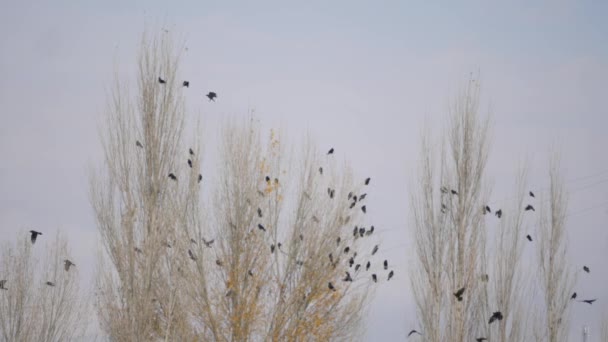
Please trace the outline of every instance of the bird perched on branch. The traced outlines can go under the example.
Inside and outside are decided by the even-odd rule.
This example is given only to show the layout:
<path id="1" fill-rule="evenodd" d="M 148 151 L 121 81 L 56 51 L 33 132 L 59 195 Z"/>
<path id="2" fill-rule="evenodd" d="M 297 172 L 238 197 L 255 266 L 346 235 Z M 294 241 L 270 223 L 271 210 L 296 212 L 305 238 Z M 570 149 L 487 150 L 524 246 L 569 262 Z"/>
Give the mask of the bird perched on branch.
<path id="1" fill-rule="evenodd" d="M 176 181 L 177 181 L 177 177 L 172 173 L 171 172 L 168 176 L 171 180 Z"/>
<path id="2" fill-rule="evenodd" d="M 214 92 L 210 92 L 205 96 L 208 97 L 210 101 L 214 101 L 215 103 L 215 98 L 217 98 L 217 94 Z"/>
<path id="3" fill-rule="evenodd" d="M 590 273 L 590 271 L 589 267 L 585 266 L 583 266 L 583 270 L 588 273 Z"/>
<path id="4" fill-rule="evenodd" d="M 184 86 L 182 87 L 186 87 L 189 88 L 189 81 L 183 81 L 182 85 Z"/>
<path id="5" fill-rule="evenodd" d="M 499 218 L 500 219 L 502 215 L 502 211 L 500 208 L 499 210 L 495 212 L 495 216 Z"/>
<path id="6" fill-rule="evenodd" d="M 55 285 L 56 284 L 50 281 L 47 281 L 45 284 L 51 287 L 54 287 Z"/>
<path id="7" fill-rule="evenodd" d="M 158 82 L 161 84 L 166 84 L 166 81 L 160 77 L 158 77 Z"/>
<path id="8" fill-rule="evenodd" d="M 330 149 L 327 153 L 327 155 L 333 154 L 334 152 L 334 148 L 333 147 L 331 148 Z"/>
<path id="9" fill-rule="evenodd" d="M 367 179 L 366 177 L 365 184 L 365 185 L 369 185 L 369 184 L 371 180 L 371 179 L 369 176 Z M 362 197 L 361 199 L 363 199 Z"/>
<path id="10" fill-rule="evenodd" d="M 503 319 L 503 316 L 501 312 L 499 311 L 493 313 L 489 320 L 489 324 L 490 324 L 497 320 L 499 321 Z"/>
<path id="11" fill-rule="evenodd" d="M 463 298 L 462 297 L 465 291 L 466 287 L 462 287 L 454 293 L 454 296 L 459 300 L 457 301 L 462 301 Z"/>
<path id="12" fill-rule="evenodd" d="M 394 272 L 395 271 L 391 270 L 388 275 L 387 281 L 391 281 L 389 280 L 394 276 Z"/>
<path id="13" fill-rule="evenodd" d="M 77 266 L 71 261 L 67 259 L 65 259 L 64 262 L 64 267 L 65 271 L 69 271 L 70 269 L 70 267 L 75 266 L 73 267 Z"/>
<path id="14" fill-rule="evenodd" d="M 528 241 L 532 242 L 533 240 L 531 236 L 529 235 L 526 236 L 526 237 Z"/>

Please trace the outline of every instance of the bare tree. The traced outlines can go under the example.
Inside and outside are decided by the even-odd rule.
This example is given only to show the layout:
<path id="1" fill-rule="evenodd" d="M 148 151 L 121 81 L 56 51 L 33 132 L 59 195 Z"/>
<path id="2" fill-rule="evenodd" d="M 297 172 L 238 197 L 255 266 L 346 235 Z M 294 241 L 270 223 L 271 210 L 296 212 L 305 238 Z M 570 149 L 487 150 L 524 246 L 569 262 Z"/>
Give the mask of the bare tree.
<path id="1" fill-rule="evenodd" d="M 558 156 L 554 155 L 549 165 L 549 177 L 550 181 L 548 199 L 540 206 L 539 217 L 539 229 L 538 254 L 540 285 L 540 289 L 544 303 L 543 309 L 540 315 L 544 321 L 541 331 L 545 332 L 541 339 L 552 342 L 567 340 L 569 325 L 569 314 L 571 302 L 570 297 L 572 293 L 575 281 L 575 275 L 568 261 L 567 246 L 566 217 L 568 204 L 563 181 L 560 173 Z"/>
<path id="2" fill-rule="evenodd" d="M 439 163 L 440 176 L 436 176 L 435 166 L 431 161 L 428 141 L 423 144 L 423 165 L 418 194 L 413 196 L 413 212 L 418 263 L 411 276 L 424 338 L 429 341 L 468 341 L 483 330 L 484 305 L 480 298 L 481 288 L 479 279 L 483 264 L 486 241 L 482 208 L 484 193 L 483 177 L 488 153 L 487 131 L 489 121 L 480 119 L 478 112 L 479 88 L 478 83 L 471 81 L 450 106 L 450 119 L 446 134 L 445 143 Z M 460 301 L 452 294 L 464 286 L 466 293 Z"/>
<path id="3" fill-rule="evenodd" d="M 84 294 L 79 288 L 78 269 L 71 269 L 68 273 L 64 269 L 64 260 L 70 255 L 65 236 L 58 234 L 46 250 L 46 255 L 42 262 L 34 255 L 33 246 L 28 239 L 19 239 L 15 246 L 8 243 L 2 248 L 2 268 L 0 272 L 0 280 L 5 280 L 4 285 L 5 290 L 0 290 L 0 336 L 7 341 L 72 341 L 82 337 L 87 325 L 86 319 L 89 313 L 89 307 Z"/>

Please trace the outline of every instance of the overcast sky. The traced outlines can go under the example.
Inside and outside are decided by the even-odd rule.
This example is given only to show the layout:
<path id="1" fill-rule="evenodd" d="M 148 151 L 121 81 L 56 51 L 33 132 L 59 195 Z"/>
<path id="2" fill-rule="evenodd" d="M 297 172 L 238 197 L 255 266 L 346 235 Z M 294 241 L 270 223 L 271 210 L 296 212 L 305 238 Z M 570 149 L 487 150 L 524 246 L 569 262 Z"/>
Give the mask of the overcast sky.
<path id="1" fill-rule="evenodd" d="M 360 177 L 373 177 L 368 218 L 382 233 L 385 254 L 395 266 L 396 280 L 382 285 L 368 315 L 367 341 L 398 341 L 417 324 L 406 266 L 412 261 L 408 192 L 416 169 L 421 131 L 427 121 L 439 135 L 449 101 L 474 71 L 481 73 L 483 111 L 492 115 L 492 151 L 487 172 L 494 186 L 492 199 L 499 207 L 511 188 L 516 166 L 527 159 L 530 163 L 530 185 L 539 194 L 547 184 L 546 169 L 550 147 L 557 146 L 562 152 L 563 170 L 570 195 L 568 223 L 572 266 L 589 265 L 593 273 L 580 275 L 576 289 L 583 298 L 600 298 L 593 306 L 576 305 L 572 313 L 572 342 L 580 339 L 583 323 L 591 326 L 591 341 L 599 341 L 599 317 L 608 311 L 608 153 L 608 105 L 608 2 L 594 1 L 510 2 L 491 6 L 485 1 L 445 6 L 401 2 L 307 1 L 288 6 L 284 2 L 164 1 L 3 1 L 0 15 L 0 240 L 13 240 L 17 231 L 34 227 L 50 235 L 58 228 L 71 233 L 73 254 L 83 274 L 91 277 L 95 258 L 96 230 L 88 197 L 88 168 L 103 162 L 97 131 L 116 66 L 122 78 L 133 75 L 137 43 L 145 26 L 158 31 L 163 26 L 187 44 L 180 72 L 192 83 L 186 94 L 190 117 L 201 116 L 205 119 L 207 162 L 212 166 L 217 146 L 215 136 L 224 117 L 247 118 L 251 109 L 266 127 L 281 127 L 295 140 L 309 133 L 321 148 L 334 146 L 337 158 L 350 162 Z M 202 95 L 211 89 L 220 94 L 217 103 L 209 103 Z"/>

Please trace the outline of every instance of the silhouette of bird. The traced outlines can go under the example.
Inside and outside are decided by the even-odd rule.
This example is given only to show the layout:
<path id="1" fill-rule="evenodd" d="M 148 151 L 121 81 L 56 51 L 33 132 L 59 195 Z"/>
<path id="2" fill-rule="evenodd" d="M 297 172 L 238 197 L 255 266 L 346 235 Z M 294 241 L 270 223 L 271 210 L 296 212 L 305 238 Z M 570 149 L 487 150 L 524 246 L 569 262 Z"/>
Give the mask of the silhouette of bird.
<path id="1" fill-rule="evenodd" d="M 257 211 L 259 217 L 261 218 L 263 215 L 262 216 L 262 212 L 261 208 L 258 208 Z"/>
<path id="2" fill-rule="evenodd" d="M 50 281 L 47 281 L 45 284 L 51 287 L 54 287 L 55 285 L 56 284 Z"/>
<path id="3" fill-rule="evenodd" d="M 199 174 L 198 178 L 198 182 L 199 184 L 202 180 L 202 176 L 203 175 Z"/>
<path id="4" fill-rule="evenodd" d="M 349 200 L 352 198 L 353 194 L 354 193 L 350 192 L 349 193 L 347 197 L 348 201 Z"/>
<path id="5" fill-rule="evenodd" d="M 332 291 L 336 291 L 336 290 L 332 283 L 330 281 L 328 284 L 328 288 Z"/>
<path id="6" fill-rule="evenodd" d="M 351 204 L 349 208 L 352 209 L 356 204 L 356 202 L 355 202 L 351 203 Z"/>
<path id="7" fill-rule="evenodd" d="M 485 208 L 485 212 L 490 213 L 491 213 L 491 208 L 490 207 L 486 205 Z"/>
<path id="8" fill-rule="evenodd" d="M 375 245 L 372 251 L 372 255 L 373 255 L 378 251 L 379 247 L 379 245 Z"/>
<path id="9" fill-rule="evenodd" d="M 534 199 L 535 196 L 533 192 L 531 190 L 529 193 L 530 197 L 533 197 Z"/>
<path id="10" fill-rule="evenodd" d="M 365 233 L 366 236 L 370 236 L 374 231 L 374 226 L 371 226 L 369 230 Z"/>
<path id="11" fill-rule="evenodd" d="M 138 140 L 136 142 L 136 147 L 143 148 L 143 147 L 142 143 Z"/>
<path id="12" fill-rule="evenodd" d="M 356 272 L 360 269 L 361 265 L 360 264 L 356 264 L 358 265 L 355 265 L 355 272 Z"/>
<path id="13" fill-rule="evenodd" d="M 525 208 L 525 211 L 531 211 L 529 210 L 534 211 L 535 211 L 534 207 L 532 205 L 528 204 Z"/>
<path id="14" fill-rule="evenodd" d="M 366 207 L 364 204 L 361 208 L 361 210 L 364 212 L 362 213 L 366 213 Z"/>
<path id="15" fill-rule="evenodd" d="M 188 161 L 187 161 L 190 168 L 192 168 L 192 162 L 189 158 Z"/>
<path id="16" fill-rule="evenodd" d="M 191 260 L 196 261 L 197 259 L 191 250 L 189 248 L 188 253 Z"/>
<path id="17" fill-rule="evenodd" d="M 182 87 L 186 87 L 189 88 L 189 81 L 183 81 L 182 85 L 184 86 Z"/>
<path id="18" fill-rule="evenodd" d="M 69 271 L 70 269 L 70 267 L 74 266 L 74 267 L 76 266 L 73 262 L 68 259 L 65 259 L 64 262 L 64 267 L 65 271 Z"/>
<path id="19" fill-rule="evenodd" d="M 330 148 L 330 149 L 327 153 L 327 155 L 329 155 L 334 153 L 334 148 Z"/>
<path id="20" fill-rule="evenodd" d="M 158 81 L 160 84 L 166 84 L 166 81 L 160 77 L 159 76 Z"/>
<path id="21" fill-rule="evenodd" d="M 333 188 L 332 190 L 331 190 L 329 195 L 331 199 L 333 199 L 335 191 Z"/>
<path id="22" fill-rule="evenodd" d="M 296 265 L 301 266 L 305 265 L 304 264 L 304 261 L 298 260 L 296 260 Z"/>
<path id="23" fill-rule="evenodd" d="M 322 176 L 323 172 L 323 168 L 321 167 L 319 167 L 319 172 Z"/>
<path id="24" fill-rule="evenodd" d="M 489 320 L 489 324 L 493 323 L 495 320 L 499 320 L 499 321 L 503 319 L 503 316 L 501 312 L 499 311 L 493 313 Z"/>
<path id="25" fill-rule="evenodd" d="M 208 97 L 210 101 L 214 101 L 215 103 L 215 98 L 217 98 L 217 94 L 214 92 L 210 92 L 205 96 Z"/>
<path id="26" fill-rule="evenodd" d="M 590 273 L 590 271 L 589 267 L 585 266 L 583 266 L 583 270 L 588 273 Z"/>
<path id="27" fill-rule="evenodd" d="M 191 147 L 190 149 L 189 147 L 189 154 L 192 156 L 194 156 L 194 152 Z"/>
<path id="28" fill-rule="evenodd" d="M 349 272 L 346 272 L 346 275 L 344 279 L 342 280 L 345 282 L 352 282 L 353 280 Z"/>
<path id="29" fill-rule="evenodd" d="M 224 266 L 223 265 L 222 261 L 220 259 L 216 259 L 216 265 L 220 267 Z"/>
<path id="30" fill-rule="evenodd" d="M 177 181 L 177 177 L 172 173 L 171 172 L 168 176 L 169 178 L 175 181 Z"/>
<path id="31" fill-rule="evenodd" d="M 591 305 L 598 299 L 590 299 L 586 300 L 578 301 L 581 302 L 586 303 Z"/>
<path id="32" fill-rule="evenodd" d="M 451 191 L 452 195 L 456 195 L 457 197 L 458 193 L 456 190 L 452 189 Z"/>
<path id="33" fill-rule="evenodd" d="M 353 236 L 356 237 L 358 236 L 358 228 L 356 225 L 353 230 Z"/>
<path id="34" fill-rule="evenodd" d="M 418 334 L 422 336 L 422 334 L 416 330 L 412 330 L 408 333 L 407 337 L 409 338 L 409 337 L 414 334 Z"/>
<path id="35" fill-rule="evenodd" d="M 501 218 L 502 214 L 502 210 L 500 208 L 499 210 L 495 212 L 495 216 L 498 216 L 496 217 Z"/>
<path id="36" fill-rule="evenodd" d="M 203 238 L 203 243 L 204 243 L 206 247 L 211 248 L 212 244 L 214 243 L 214 239 L 208 241 Z"/>
<path id="37" fill-rule="evenodd" d="M 369 260 L 366 265 L 366 271 L 368 271 L 371 266 L 371 262 Z"/>
<path id="38" fill-rule="evenodd" d="M 487 340 L 487 338 L 483 337 L 478 337 L 480 338 L 476 338 L 476 342 L 488 341 Z"/>
<path id="39" fill-rule="evenodd" d="M 259 224 L 258 225 L 258 229 L 264 231 L 265 233 L 266 230 L 263 225 Z"/>
<path id="40" fill-rule="evenodd" d="M 383 266 L 384 264 L 384 269 L 387 270 L 388 268 L 388 261 L 386 260 L 384 260 Z"/>
<path id="41" fill-rule="evenodd" d="M 573 300 L 571 299 L 576 299 L 577 298 L 577 294 L 578 293 L 574 292 L 571 297 L 570 299 Z"/>
<path id="42" fill-rule="evenodd" d="M 365 233 L 365 227 L 364 229 L 363 227 L 359 229 L 359 233 L 360 237 L 363 237 Z"/>
<path id="43" fill-rule="evenodd" d="M 8 290 L 8 288 L 6 286 L 7 281 L 6 279 L 2 279 L 1 281 L 0 279 L 0 289 L 4 290 Z"/>
<path id="44" fill-rule="evenodd" d="M 461 296 L 462 297 L 465 291 L 466 287 L 463 287 L 461 288 L 454 293 L 454 296 L 460 299 L 458 300 L 460 301 L 462 300 Z"/>
<path id="45" fill-rule="evenodd" d="M 350 247 L 348 246 L 346 247 L 345 247 L 343 251 L 345 254 L 349 253 L 350 249 Z"/>
<path id="46" fill-rule="evenodd" d="M 395 271 L 391 270 L 388 275 L 387 281 L 391 281 L 389 280 L 394 276 L 394 272 Z"/>
<path id="47" fill-rule="evenodd" d="M 271 254 L 273 254 L 275 249 L 275 245 L 273 244 L 272 243 L 270 247 L 271 251 Z"/>
<path id="48" fill-rule="evenodd" d="M 352 267 L 354 264 L 354 257 L 350 257 L 348 263 L 349 263 L 349 267 Z"/>
<path id="49" fill-rule="evenodd" d="M 526 236 L 526 237 L 528 241 L 532 242 L 533 240 L 531 236 L 529 235 Z"/>
<path id="50" fill-rule="evenodd" d="M 367 179 L 366 177 L 365 184 L 365 185 L 369 185 L 369 184 L 371 180 L 371 179 L 369 176 Z"/>
<path id="51" fill-rule="evenodd" d="M 372 274 L 372 280 L 376 283 L 377 282 L 377 278 L 376 274 Z"/>
<path id="52" fill-rule="evenodd" d="M 365 199 L 367 195 L 367 193 L 363 193 L 365 194 L 361 194 L 359 197 L 359 201 L 361 201 Z"/>
<path id="53" fill-rule="evenodd" d="M 265 176 L 265 180 L 268 184 L 270 181 L 270 177 L 269 176 Z"/>
<path id="54" fill-rule="evenodd" d="M 37 231 L 31 230 L 29 231 L 31 235 L 31 243 L 33 244 L 35 243 L 38 236 L 38 235 L 42 235 L 42 233 Z"/>

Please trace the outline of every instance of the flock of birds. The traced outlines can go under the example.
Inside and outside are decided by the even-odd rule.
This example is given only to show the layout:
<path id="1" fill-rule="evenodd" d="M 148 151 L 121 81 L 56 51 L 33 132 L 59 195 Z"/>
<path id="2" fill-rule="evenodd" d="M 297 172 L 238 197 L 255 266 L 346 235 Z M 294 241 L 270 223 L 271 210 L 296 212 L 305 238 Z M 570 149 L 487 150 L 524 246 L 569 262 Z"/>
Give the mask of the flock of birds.
<path id="1" fill-rule="evenodd" d="M 205 96 L 211 101 L 214 101 L 215 103 L 215 98 L 217 98 L 217 94 L 215 92 L 211 91 Z M 158 77 L 158 83 L 163 85 L 166 84 L 166 80 L 161 77 Z M 188 88 L 189 88 L 190 82 L 186 80 L 182 82 L 182 86 Z"/>
<path id="2" fill-rule="evenodd" d="M 41 232 L 33 230 L 29 230 L 30 236 L 30 240 L 33 246 L 37 240 L 38 236 L 44 235 Z M 68 259 L 64 259 L 64 268 L 65 272 L 69 272 L 70 268 L 74 266 L 74 267 L 77 265 L 72 262 L 72 261 Z M 0 290 L 6 290 L 10 289 L 7 286 L 8 280 L 6 279 L 1 279 L 0 282 Z M 55 282 L 51 281 L 46 281 L 46 285 L 51 287 L 55 287 Z"/>
<path id="3" fill-rule="evenodd" d="M 501 311 L 494 311 L 489 319 L 488 324 L 491 324 L 496 321 L 500 321 L 503 319 L 503 315 Z M 453 294 L 458 302 L 462 301 L 466 289 L 466 285 L 454 292 Z M 458 196 L 458 192 L 453 189 L 449 190 L 447 187 L 443 186 L 439 189 L 443 195 L 450 194 L 454 196 Z M 482 209 L 484 215 L 493 213 L 489 205 L 485 205 Z M 579 300 L 578 302 L 585 303 L 592 305 L 597 299 L 587 299 L 583 300 Z M 527 204 L 523 211 L 535 211 L 535 208 L 531 204 Z M 503 216 L 502 208 L 494 212 L 495 216 L 499 219 Z M 422 336 L 422 333 L 414 329 L 408 333 L 407 337 L 417 334 Z M 480 277 L 483 282 L 489 282 L 489 275 L 485 274 Z M 487 341 L 487 337 L 480 337 L 476 338 L 477 342 Z M 447 209 L 447 205 L 443 204 L 441 206 L 441 212 L 446 213 Z M 583 271 L 590 274 L 590 267 L 583 265 Z M 575 292 L 571 295 L 570 300 L 575 300 L 577 297 L 577 293 Z M 533 241 L 532 235 L 527 234 L 526 238 L 529 242 Z M 535 194 L 530 190 L 528 194 L 530 198 L 535 198 Z"/>

